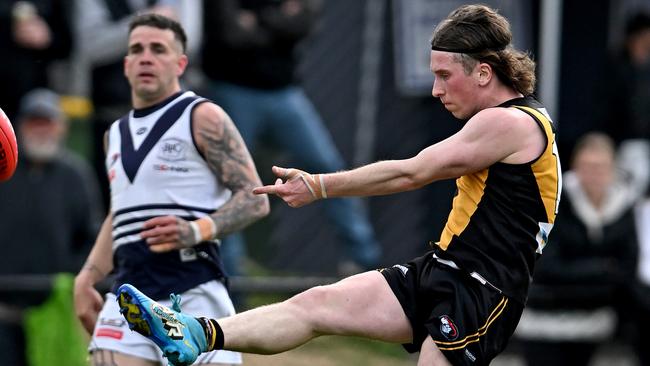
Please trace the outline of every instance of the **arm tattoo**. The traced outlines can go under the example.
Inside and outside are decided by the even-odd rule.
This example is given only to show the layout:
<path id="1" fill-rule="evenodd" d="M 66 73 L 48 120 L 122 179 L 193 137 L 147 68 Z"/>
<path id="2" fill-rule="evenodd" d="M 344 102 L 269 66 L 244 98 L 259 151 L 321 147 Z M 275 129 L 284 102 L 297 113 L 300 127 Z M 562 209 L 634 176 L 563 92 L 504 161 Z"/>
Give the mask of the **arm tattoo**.
<path id="1" fill-rule="evenodd" d="M 190 227 L 189 222 L 179 217 L 176 217 L 176 221 L 179 228 L 178 232 L 179 234 L 179 239 L 180 244 L 184 247 L 190 247 L 197 244 L 194 234 Z"/>
<path id="2" fill-rule="evenodd" d="M 237 231 L 264 216 L 268 210 L 267 196 L 257 196 L 252 193 L 252 188 L 261 184 L 251 157 L 233 122 L 226 114 L 222 114 L 221 123 L 212 123 L 208 126 L 200 128 L 198 132 L 206 142 L 204 151 L 208 164 L 219 180 L 223 184 L 232 191 L 232 198 L 216 212 L 211 215 L 215 221 L 220 238 L 225 234 Z"/>

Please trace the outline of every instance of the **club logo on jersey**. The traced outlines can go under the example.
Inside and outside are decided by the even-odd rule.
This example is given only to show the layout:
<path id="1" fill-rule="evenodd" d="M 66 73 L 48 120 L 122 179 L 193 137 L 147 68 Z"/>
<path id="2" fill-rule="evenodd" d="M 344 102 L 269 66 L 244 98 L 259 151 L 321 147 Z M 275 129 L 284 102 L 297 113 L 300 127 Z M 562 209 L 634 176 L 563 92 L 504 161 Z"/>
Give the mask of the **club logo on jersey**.
<path id="1" fill-rule="evenodd" d="M 450 317 L 446 315 L 439 316 L 440 324 L 440 331 L 444 337 L 451 341 L 452 341 L 458 338 L 458 331 L 456 326 Z"/>
<path id="2" fill-rule="evenodd" d="M 177 161 L 184 160 L 186 155 L 187 147 L 187 143 L 183 141 L 176 138 L 169 138 L 161 141 L 160 144 L 160 149 L 158 155 L 159 158 L 166 161 Z"/>

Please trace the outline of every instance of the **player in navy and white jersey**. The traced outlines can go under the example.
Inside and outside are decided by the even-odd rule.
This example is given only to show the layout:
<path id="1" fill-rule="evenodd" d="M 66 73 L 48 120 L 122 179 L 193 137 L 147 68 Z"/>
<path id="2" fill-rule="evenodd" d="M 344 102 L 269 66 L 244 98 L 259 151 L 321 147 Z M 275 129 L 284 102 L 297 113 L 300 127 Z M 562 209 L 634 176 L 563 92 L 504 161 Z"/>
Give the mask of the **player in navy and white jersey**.
<path id="1" fill-rule="evenodd" d="M 150 365 L 163 363 L 162 354 L 151 341 L 129 330 L 120 314 L 114 295 L 117 286 L 126 283 L 134 284 L 151 297 L 171 305 L 165 298 L 171 293 L 182 294 L 186 310 L 193 309 L 198 312 L 211 312 L 215 318 L 234 314 L 234 309 L 224 284 L 226 277 L 219 254 L 218 238 L 242 228 L 268 214 L 268 197 L 253 195 L 252 188 L 261 184 L 252 159 L 232 121 L 219 106 L 188 91 L 182 91 L 179 82 L 188 62 L 185 52 L 186 36 L 179 23 L 159 15 L 149 14 L 136 17 L 130 25 L 128 47 L 124 65 L 125 74 L 131 86 L 133 110 L 112 124 L 106 135 L 106 168 L 110 184 L 111 208 L 85 265 L 75 280 L 75 303 L 77 313 L 87 330 L 93 333 L 90 349 L 94 365 Z M 241 364 L 241 354 L 229 351 L 217 351 L 202 355 L 196 364 Z M 114 285 L 105 302 L 92 286 L 110 273 L 114 273 Z"/>

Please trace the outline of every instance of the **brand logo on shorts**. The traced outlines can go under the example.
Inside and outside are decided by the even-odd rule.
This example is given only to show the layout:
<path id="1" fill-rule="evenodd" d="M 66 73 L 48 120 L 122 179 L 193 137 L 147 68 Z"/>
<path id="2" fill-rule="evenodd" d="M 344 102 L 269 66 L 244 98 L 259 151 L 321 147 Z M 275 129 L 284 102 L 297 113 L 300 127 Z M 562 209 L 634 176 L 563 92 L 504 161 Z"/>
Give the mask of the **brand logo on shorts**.
<path id="1" fill-rule="evenodd" d="M 458 331 L 456 326 L 450 317 L 446 315 L 441 315 L 439 319 L 441 323 L 440 328 L 441 333 L 450 341 L 454 340 L 458 338 Z"/>
<path id="2" fill-rule="evenodd" d="M 476 356 L 475 356 L 467 349 L 466 348 L 464 352 L 465 356 L 472 362 L 475 362 L 476 360 Z"/>
<path id="3" fill-rule="evenodd" d="M 402 273 L 403 276 L 406 276 L 406 274 L 408 271 L 408 267 L 401 265 L 398 264 L 393 266 L 393 267 L 399 269 Z"/>
<path id="4" fill-rule="evenodd" d="M 115 339 L 120 340 L 124 337 L 124 332 L 120 330 L 111 329 L 105 328 L 98 328 L 96 332 L 96 337 L 112 338 Z"/>
<path id="5" fill-rule="evenodd" d="M 126 321 L 122 318 L 123 319 L 115 318 L 101 318 L 99 322 L 99 324 L 103 326 L 103 325 L 115 327 L 121 327 L 126 325 Z"/>

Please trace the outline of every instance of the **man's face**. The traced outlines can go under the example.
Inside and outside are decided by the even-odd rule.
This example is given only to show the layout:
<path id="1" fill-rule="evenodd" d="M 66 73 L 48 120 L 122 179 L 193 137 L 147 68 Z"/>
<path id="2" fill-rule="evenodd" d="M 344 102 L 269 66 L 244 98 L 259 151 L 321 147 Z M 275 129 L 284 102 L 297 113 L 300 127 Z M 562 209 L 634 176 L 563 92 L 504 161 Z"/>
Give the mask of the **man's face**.
<path id="1" fill-rule="evenodd" d="M 650 65 L 650 28 L 639 33 L 632 38 L 629 43 L 629 47 L 631 56 L 633 61 L 636 65 L 641 67 Z"/>
<path id="2" fill-rule="evenodd" d="M 175 40 L 172 30 L 164 30 L 147 26 L 139 26 L 132 31 L 129 37 L 128 52 L 124 62 L 125 74 L 131 86 L 136 97 L 144 101 L 154 102 L 166 97 L 178 87 L 178 78 L 183 72 L 187 63 L 187 58 L 182 52 L 180 43 Z"/>
<path id="3" fill-rule="evenodd" d="M 575 156 L 572 169 L 576 172 L 583 188 L 589 197 L 603 197 L 608 189 L 611 185 L 614 179 L 615 173 L 615 165 L 613 153 L 600 149 L 587 149 L 580 152 Z"/>
<path id="4" fill-rule="evenodd" d="M 454 53 L 432 50 L 430 60 L 430 68 L 435 78 L 432 91 L 433 97 L 439 98 L 447 110 L 458 119 L 468 119 L 479 110 L 475 102 L 478 83 L 478 79 L 473 77 L 474 73 L 466 74 L 461 63 L 455 60 Z"/>
<path id="5" fill-rule="evenodd" d="M 57 119 L 42 117 L 23 117 L 18 128 L 20 146 L 27 157 L 33 161 L 42 162 L 48 162 L 55 158 L 58 154 L 61 148 L 66 129 L 63 121 Z"/>

